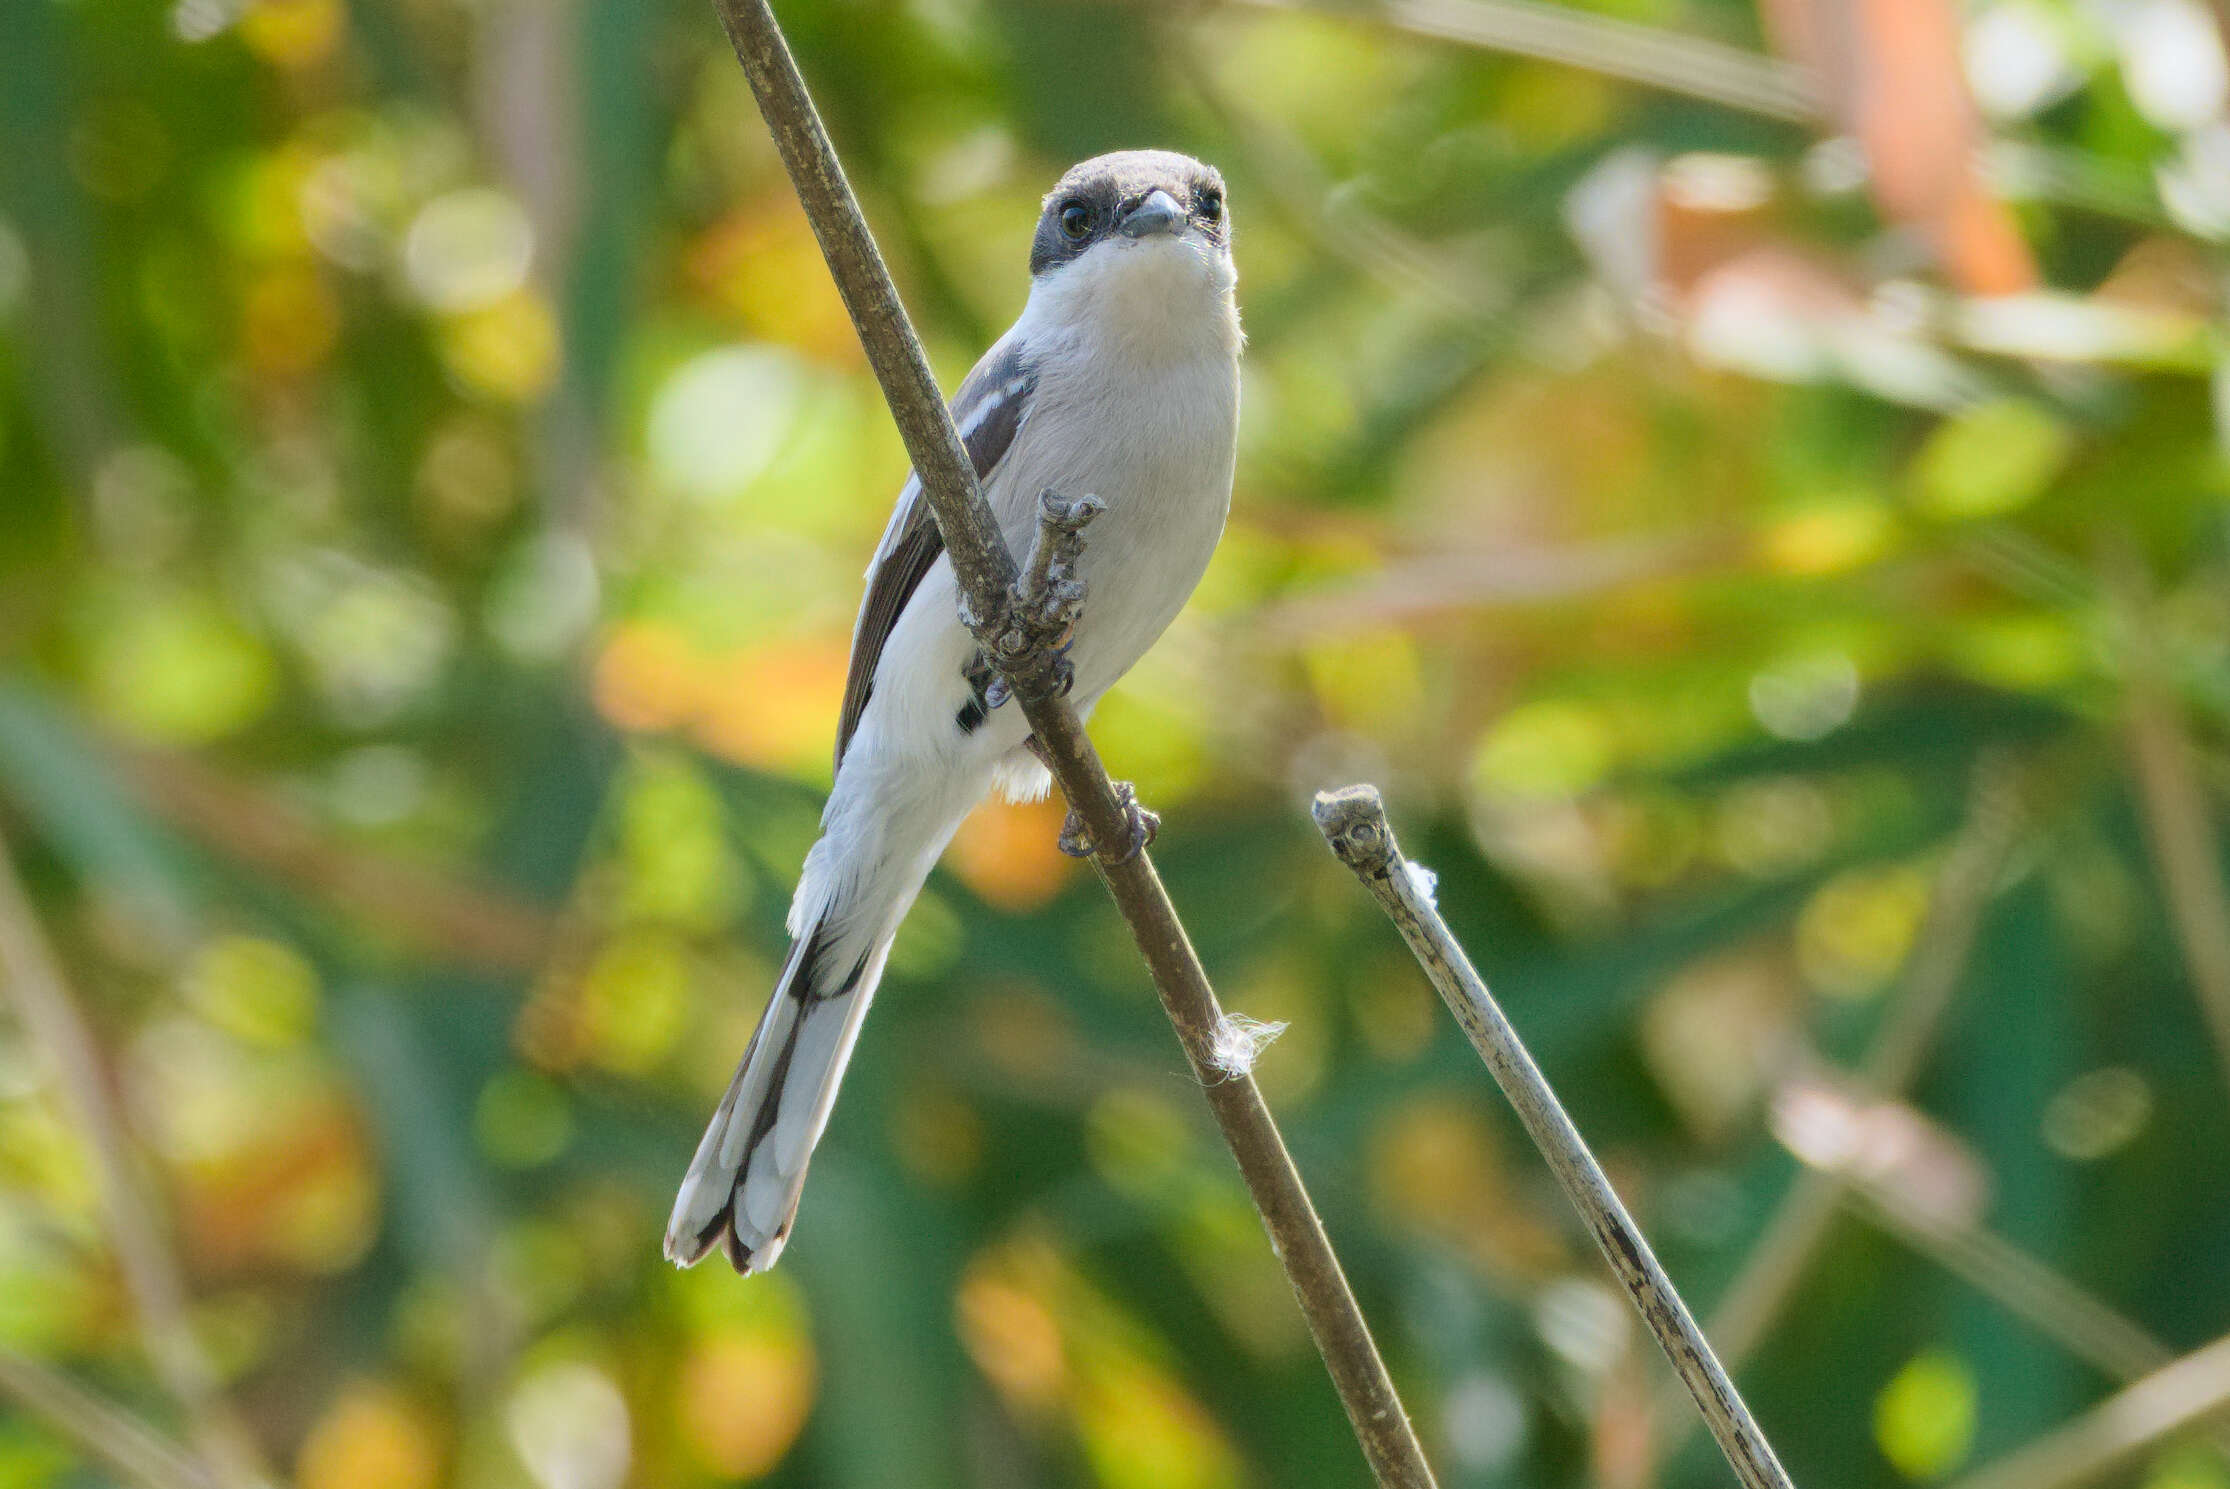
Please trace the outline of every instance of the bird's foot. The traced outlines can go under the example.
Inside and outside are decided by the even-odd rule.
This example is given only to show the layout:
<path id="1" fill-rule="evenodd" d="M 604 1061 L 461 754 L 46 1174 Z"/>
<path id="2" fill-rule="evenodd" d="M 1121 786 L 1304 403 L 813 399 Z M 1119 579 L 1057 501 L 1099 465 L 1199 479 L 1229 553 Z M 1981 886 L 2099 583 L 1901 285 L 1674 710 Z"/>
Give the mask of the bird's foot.
<path id="1" fill-rule="evenodd" d="M 1160 825 L 1160 815 L 1147 809 L 1138 801 L 1134 787 L 1128 781 L 1113 781 L 1112 786 L 1118 803 L 1123 811 L 1127 828 L 1127 840 L 1124 851 L 1110 860 L 1114 863 L 1129 862 L 1154 841 Z M 1071 857 L 1086 858 L 1094 856 L 1099 850 L 1080 814 L 1071 808 L 1064 822 L 1058 841 L 1059 850 Z"/>
<path id="2" fill-rule="evenodd" d="M 1049 696 L 1067 696 L 1074 684 L 1074 668 L 1069 656 L 1074 639 L 1072 633 L 1062 639 L 1051 650 L 1046 662 L 1049 671 L 1046 682 Z M 1012 697 L 1012 689 L 1004 675 L 993 672 L 982 689 L 982 696 L 987 707 L 994 710 L 1004 705 Z M 990 665 L 978 652 L 979 663 L 988 671 Z"/>
<path id="3" fill-rule="evenodd" d="M 988 707 L 997 708 L 1018 691 L 1033 697 L 1064 696 L 1074 684 L 1074 668 L 1067 656 L 1085 597 L 1085 585 L 1076 572 L 1083 546 L 1082 530 L 1104 510 L 1104 503 L 1090 494 L 1067 499 L 1048 487 L 1040 495 L 1038 531 L 1022 575 L 997 616 L 979 618 L 963 602 L 962 619 L 977 638 L 983 663 L 993 675 L 982 694 Z"/>

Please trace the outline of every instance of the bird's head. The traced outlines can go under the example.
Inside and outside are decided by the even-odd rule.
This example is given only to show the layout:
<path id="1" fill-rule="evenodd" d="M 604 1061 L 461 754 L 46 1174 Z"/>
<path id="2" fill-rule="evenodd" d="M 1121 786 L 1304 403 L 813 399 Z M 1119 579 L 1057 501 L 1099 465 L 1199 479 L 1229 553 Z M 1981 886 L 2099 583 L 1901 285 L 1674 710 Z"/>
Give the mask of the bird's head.
<path id="1" fill-rule="evenodd" d="M 1098 313 L 1143 316 L 1189 312 L 1229 298 L 1237 277 L 1231 259 L 1231 225 L 1223 178 L 1212 166 L 1174 152 L 1142 150 L 1099 155 L 1069 169 L 1045 199 L 1029 259 L 1035 289 L 1071 301 L 1088 300 Z"/>

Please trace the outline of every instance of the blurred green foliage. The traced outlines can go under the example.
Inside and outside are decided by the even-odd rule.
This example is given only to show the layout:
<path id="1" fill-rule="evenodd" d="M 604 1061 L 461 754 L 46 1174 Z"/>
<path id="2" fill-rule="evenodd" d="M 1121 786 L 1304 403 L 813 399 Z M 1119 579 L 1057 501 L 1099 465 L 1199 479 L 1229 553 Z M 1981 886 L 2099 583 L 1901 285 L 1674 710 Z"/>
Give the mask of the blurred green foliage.
<path id="1" fill-rule="evenodd" d="M 664 1207 L 765 995 L 826 770 L 860 568 L 905 471 L 897 441 L 710 11 L 675 0 L 5 0 L 0 24 L 0 814 L 171 1218 L 205 1345 L 273 1463 L 297 1486 L 1338 1485 L 1363 1474 L 1336 1402 L 1112 908 L 1053 851 L 1053 810 L 988 810 L 967 827 L 903 933 L 781 1270 L 751 1283 L 657 1259 Z M 1035 196 L 1075 157 L 1150 142 L 1212 158 L 1231 180 L 1249 347 L 1240 481 L 1230 533 L 1192 609 L 1094 720 L 1101 751 L 1168 819 L 1156 855 L 1228 1006 L 1291 1025 L 1259 1069 L 1447 1485 L 1724 1483 L 1707 1441 L 1647 1415 L 1662 1371 L 1463 1042 L 1299 809 L 1314 788 L 1378 780 L 1448 912 L 1700 1310 L 1726 1294 L 1806 1160 L 1849 1163 L 1877 1202 L 2006 1240 L 2178 1352 L 2230 1322 L 2230 1092 L 2185 950 L 2218 887 L 2155 852 L 2163 820 L 2219 812 L 2230 773 L 2221 240 L 2230 228 L 2221 36 L 2192 1 L 1992 0 L 1940 19 L 1940 56 L 1861 4 L 1618 0 L 1601 17 L 1805 57 L 1801 22 L 1852 26 L 1857 57 L 1822 57 L 1819 128 L 1617 82 L 1620 32 L 1554 66 L 1308 10 L 975 0 L 804 0 L 778 7 L 942 374 L 953 382 L 1019 307 Z M 2005 1279 L 1843 1216 L 1740 1378 L 1800 1484 L 1933 1482 L 2015 1448 L 2116 1385 Z M 74 1374 L 183 1439 L 123 1290 L 86 1154 L 35 1048 L 0 1025 L 0 1342 Z M 1980 904 L 1941 1033 L 1910 1093 L 1836 1094 L 1912 981 L 1980 762 L 2016 781 L 2027 819 Z M 0 1415 L 0 1482 L 95 1481 L 37 1420 Z M 2123 1470 L 2149 1489 L 2230 1486 L 2212 1444 L 2170 1438 Z M 2146 796 L 2132 758 L 2190 765 Z"/>

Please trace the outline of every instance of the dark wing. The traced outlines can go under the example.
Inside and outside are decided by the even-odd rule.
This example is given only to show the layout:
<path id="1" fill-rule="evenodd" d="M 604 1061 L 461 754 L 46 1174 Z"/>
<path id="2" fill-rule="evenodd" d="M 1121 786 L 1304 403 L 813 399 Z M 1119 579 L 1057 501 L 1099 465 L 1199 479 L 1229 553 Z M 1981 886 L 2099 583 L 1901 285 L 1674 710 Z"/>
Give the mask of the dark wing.
<path id="1" fill-rule="evenodd" d="M 868 585 L 857 623 L 838 729 L 835 756 L 838 768 L 871 695 L 875 672 L 892 629 L 926 573 L 944 551 L 943 539 L 916 478 L 910 476 L 889 526 L 868 570 Z M 1035 369 L 1015 346 L 1004 340 L 991 350 L 964 381 L 952 402 L 952 412 L 979 482 L 987 484 L 1026 417 L 1037 381 Z"/>

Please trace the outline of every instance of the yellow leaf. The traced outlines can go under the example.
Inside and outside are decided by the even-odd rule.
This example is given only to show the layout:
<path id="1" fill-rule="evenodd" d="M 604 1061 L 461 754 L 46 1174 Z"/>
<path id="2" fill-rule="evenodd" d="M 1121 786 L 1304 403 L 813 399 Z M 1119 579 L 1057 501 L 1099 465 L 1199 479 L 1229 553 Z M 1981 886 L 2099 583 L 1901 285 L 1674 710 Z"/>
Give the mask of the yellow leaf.
<path id="1" fill-rule="evenodd" d="M 282 69 L 299 70 L 311 67 L 329 58 L 344 37 L 346 16 L 341 0 L 258 0 L 241 15 L 237 28 L 243 44 L 258 57 Z"/>
<path id="2" fill-rule="evenodd" d="M 304 1442 L 295 1474 L 298 1489 L 431 1489 L 439 1479 L 441 1452 L 431 1423 L 394 1388 L 376 1383 L 357 1383 L 346 1388 L 327 1409 Z"/>
<path id="3" fill-rule="evenodd" d="M 530 289 L 521 289 L 484 307 L 442 320 L 438 344 L 445 367 L 468 391 L 503 403 L 528 404 L 537 400 L 554 385 L 561 369 L 560 333 L 555 313 L 546 301 Z"/>

